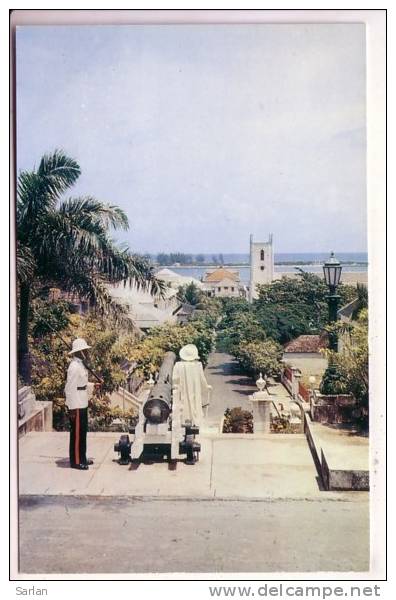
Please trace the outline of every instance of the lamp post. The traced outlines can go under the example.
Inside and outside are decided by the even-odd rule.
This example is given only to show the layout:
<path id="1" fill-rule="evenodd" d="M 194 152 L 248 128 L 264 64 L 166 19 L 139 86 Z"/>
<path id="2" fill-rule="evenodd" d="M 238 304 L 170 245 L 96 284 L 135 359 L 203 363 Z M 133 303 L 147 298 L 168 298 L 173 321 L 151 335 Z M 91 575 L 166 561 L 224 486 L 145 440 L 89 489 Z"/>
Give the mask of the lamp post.
<path id="1" fill-rule="evenodd" d="M 340 282 L 342 267 L 339 261 L 334 256 L 334 252 L 331 252 L 330 258 L 323 264 L 324 279 L 329 288 L 329 294 L 327 297 L 329 308 L 329 324 L 337 322 L 338 303 L 340 297 L 337 293 L 337 288 Z M 329 337 L 329 349 L 337 352 L 338 344 L 337 334 L 335 331 L 331 331 Z"/>

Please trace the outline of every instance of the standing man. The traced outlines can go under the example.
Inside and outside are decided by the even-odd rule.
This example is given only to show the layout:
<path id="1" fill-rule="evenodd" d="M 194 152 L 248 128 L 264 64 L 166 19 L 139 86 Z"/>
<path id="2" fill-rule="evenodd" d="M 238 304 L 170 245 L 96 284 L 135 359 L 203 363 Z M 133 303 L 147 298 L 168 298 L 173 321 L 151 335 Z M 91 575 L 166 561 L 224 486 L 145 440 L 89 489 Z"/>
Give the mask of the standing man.
<path id="1" fill-rule="evenodd" d="M 88 460 L 86 454 L 86 443 L 88 424 L 88 372 L 83 362 L 86 357 L 86 351 L 91 348 L 83 338 L 78 338 L 73 341 L 72 350 L 68 353 L 73 357 L 67 372 L 67 379 L 65 388 L 66 404 L 69 410 L 70 426 L 70 439 L 69 450 L 70 464 L 71 468 L 82 470 L 88 470 L 89 465 L 93 464 L 93 460 Z"/>
<path id="2" fill-rule="evenodd" d="M 182 360 L 175 364 L 172 377 L 172 382 L 180 387 L 180 392 L 183 409 L 183 420 L 191 420 L 193 424 L 200 426 L 203 420 L 209 405 L 209 395 L 212 388 L 207 382 L 203 369 L 203 364 L 199 361 L 198 348 L 193 344 L 188 344 L 181 348 L 179 355 Z"/>

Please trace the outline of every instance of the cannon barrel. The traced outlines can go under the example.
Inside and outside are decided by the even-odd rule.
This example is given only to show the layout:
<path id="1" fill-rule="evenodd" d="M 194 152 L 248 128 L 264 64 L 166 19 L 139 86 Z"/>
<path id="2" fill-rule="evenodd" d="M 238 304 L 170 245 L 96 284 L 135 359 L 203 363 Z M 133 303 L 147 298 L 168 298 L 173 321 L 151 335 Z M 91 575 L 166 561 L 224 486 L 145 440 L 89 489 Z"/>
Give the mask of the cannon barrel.
<path id="1" fill-rule="evenodd" d="M 143 414 L 150 423 L 157 424 L 164 423 L 168 418 L 171 411 L 172 389 L 172 377 L 173 369 L 176 359 L 175 353 L 171 352 L 167 352 L 164 357 L 163 361 L 160 368 L 157 381 L 153 387 L 148 398 L 143 407 Z"/>

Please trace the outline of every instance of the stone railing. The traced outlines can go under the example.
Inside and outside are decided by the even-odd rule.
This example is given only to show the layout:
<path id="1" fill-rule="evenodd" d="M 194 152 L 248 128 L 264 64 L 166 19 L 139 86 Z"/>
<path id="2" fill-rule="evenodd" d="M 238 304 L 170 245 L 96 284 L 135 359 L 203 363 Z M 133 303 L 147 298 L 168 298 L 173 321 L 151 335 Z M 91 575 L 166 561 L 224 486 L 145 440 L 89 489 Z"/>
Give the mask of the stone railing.
<path id="1" fill-rule="evenodd" d="M 303 402 L 309 403 L 310 401 L 311 394 L 310 390 L 305 387 L 301 382 L 299 382 L 298 393 L 300 400 L 301 398 Z"/>
<path id="2" fill-rule="evenodd" d="M 35 431 L 44 432 L 53 430 L 52 418 L 52 402 L 48 401 L 37 401 L 34 393 L 30 386 L 24 386 L 18 390 L 18 433 L 19 437 L 31 431 Z"/>
<path id="3" fill-rule="evenodd" d="M 311 398 L 310 409 L 312 420 L 320 423 L 337 424 L 344 424 L 353 423 L 356 419 L 358 410 L 357 400 L 351 395 L 346 394 L 340 395 L 324 395 L 319 393 L 318 390 L 314 390 Z"/>
<path id="4" fill-rule="evenodd" d="M 281 374 L 281 380 L 282 384 L 286 387 L 290 394 L 292 394 L 293 387 L 292 372 L 290 368 L 285 368 Z"/>
<path id="5" fill-rule="evenodd" d="M 143 400 L 143 391 L 141 387 L 141 395 L 137 396 L 133 394 L 124 388 L 121 387 L 111 393 L 110 400 L 112 406 L 117 406 L 126 410 L 133 409 L 139 411 L 141 405 Z"/>
<path id="6" fill-rule="evenodd" d="M 291 366 L 286 366 L 283 371 L 281 375 L 281 380 L 283 384 L 296 402 L 300 402 L 308 405 L 310 401 L 310 391 L 300 382 L 301 376 L 301 372 L 298 368 Z"/>

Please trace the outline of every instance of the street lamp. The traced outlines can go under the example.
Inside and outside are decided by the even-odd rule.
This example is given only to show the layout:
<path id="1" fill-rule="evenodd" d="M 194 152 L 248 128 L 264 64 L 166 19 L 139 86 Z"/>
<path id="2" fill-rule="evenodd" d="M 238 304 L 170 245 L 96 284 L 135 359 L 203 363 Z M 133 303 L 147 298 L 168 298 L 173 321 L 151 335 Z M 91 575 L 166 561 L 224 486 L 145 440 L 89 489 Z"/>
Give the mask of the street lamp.
<path id="1" fill-rule="evenodd" d="M 324 277 L 325 281 L 329 288 L 329 295 L 327 297 L 329 308 L 329 323 L 331 324 L 337 322 L 338 303 L 340 296 L 335 293 L 340 282 L 342 267 L 339 261 L 334 256 L 334 252 L 331 252 L 330 258 L 325 263 L 323 266 Z M 329 345 L 330 349 L 336 352 L 338 348 L 337 333 L 331 330 L 329 337 Z"/>

